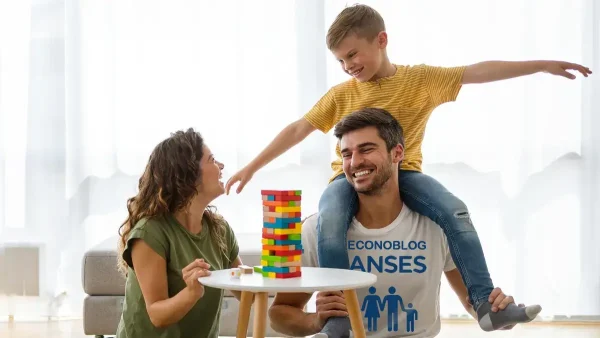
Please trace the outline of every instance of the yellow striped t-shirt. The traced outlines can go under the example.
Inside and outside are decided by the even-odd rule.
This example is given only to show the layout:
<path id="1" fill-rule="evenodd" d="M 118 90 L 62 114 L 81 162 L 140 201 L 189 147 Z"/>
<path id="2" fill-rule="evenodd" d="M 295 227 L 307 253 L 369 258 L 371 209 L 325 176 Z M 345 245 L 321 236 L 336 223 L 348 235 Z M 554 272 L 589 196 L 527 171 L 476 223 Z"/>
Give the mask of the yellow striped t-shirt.
<path id="1" fill-rule="evenodd" d="M 403 129 L 405 142 L 405 153 L 401 169 L 421 171 L 422 159 L 421 148 L 427 121 L 432 111 L 438 106 L 446 102 L 455 101 L 460 90 L 462 77 L 465 67 L 437 67 L 425 65 L 407 66 L 396 66 L 397 71 L 394 75 L 374 81 L 360 82 L 353 78 L 331 88 L 304 117 L 310 123 L 316 128 L 326 133 L 333 128 L 338 121 L 346 115 L 354 111 L 367 107 L 385 109 L 398 120 Z M 332 162 L 331 166 L 334 172 L 331 180 L 343 172 L 339 143 L 336 147 L 337 159 Z"/>

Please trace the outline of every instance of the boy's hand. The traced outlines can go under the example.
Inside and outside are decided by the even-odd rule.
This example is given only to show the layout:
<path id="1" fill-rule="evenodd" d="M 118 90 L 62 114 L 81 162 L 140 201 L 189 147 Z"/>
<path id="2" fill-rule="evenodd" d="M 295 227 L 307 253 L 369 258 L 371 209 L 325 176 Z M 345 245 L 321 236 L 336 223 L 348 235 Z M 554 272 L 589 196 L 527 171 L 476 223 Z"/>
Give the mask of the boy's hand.
<path id="1" fill-rule="evenodd" d="M 231 186 L 237 182 L 239 181 L 240 182 L 236 190 L 238 194 L 242 191 L 244 187 L 253 176 L 253 172 L 247 167 L 245 167 L 239 171 L 230 178 L 227 182 L 225 187 L 227 196 L 229 194 Z"/>
<path id="2" fill-rule="evenodd" d="M 555 75 L 562 76 L 569 79 L 574 79 L 577 77 L 566 70 L 574 70 L 580 72 L 584 77 L 588 77 L 592 72 L 589 68 L 578 64 L 561 61 L 546 61 L 543 66 L 543 71 Z"/>

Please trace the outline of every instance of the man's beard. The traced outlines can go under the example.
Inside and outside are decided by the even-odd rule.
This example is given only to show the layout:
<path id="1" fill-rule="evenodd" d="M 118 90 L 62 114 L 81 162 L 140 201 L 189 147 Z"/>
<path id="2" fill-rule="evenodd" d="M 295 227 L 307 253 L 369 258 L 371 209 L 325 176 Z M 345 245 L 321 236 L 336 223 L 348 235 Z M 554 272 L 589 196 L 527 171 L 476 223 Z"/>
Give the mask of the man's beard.
<path id="1" fill-rule="evenodd" d="M 387 162 L 380 167 L 381 170 L 377 171 L 376 175 L 373 179 L 371 184 L 365 187 L 357 188 L 356 185 L 352 184 L 354 187 L 357 193 L 366 195 L 371 196 L 379 194 L 381 190 L 385 184 L 391 177 L 393 172 L 392 169 L 392 161 L 390 156 Z"/>

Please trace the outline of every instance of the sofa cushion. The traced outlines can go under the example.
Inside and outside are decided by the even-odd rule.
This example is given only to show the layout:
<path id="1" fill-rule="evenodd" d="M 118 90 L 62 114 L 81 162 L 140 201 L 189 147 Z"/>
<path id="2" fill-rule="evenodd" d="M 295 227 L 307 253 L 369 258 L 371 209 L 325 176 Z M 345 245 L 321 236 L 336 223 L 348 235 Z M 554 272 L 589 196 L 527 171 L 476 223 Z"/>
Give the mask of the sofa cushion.
<path id="1" fill-rule="evenodd" d="M 82 273 L 82 278 L 83 288 L 86 294 L 91 295 L 117 295 L 115 296 L 124 295 L 125 283 L 125 278 L 119 272 L 117 268 L 117 249 L 118 237 L 114 236 L 105 240 L 85 253 L 83 260 Z"/>
<path id="2" fill-rule="evenodd" d="M 83 314 L 83 327 L 85 335 L 115 335 L 116 333 L 122 312 L 124 296 L 88 296 L 84 299 Z"/>

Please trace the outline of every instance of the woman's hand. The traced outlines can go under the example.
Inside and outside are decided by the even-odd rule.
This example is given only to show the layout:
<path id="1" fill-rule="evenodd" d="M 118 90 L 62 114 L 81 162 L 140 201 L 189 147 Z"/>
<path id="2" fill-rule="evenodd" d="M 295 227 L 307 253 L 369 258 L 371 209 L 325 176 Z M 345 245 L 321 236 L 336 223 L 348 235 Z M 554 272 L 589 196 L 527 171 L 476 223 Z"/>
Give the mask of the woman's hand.
<path id="1" fill-rule="evenodd" d="M 182 276 L 185 281 L 186 285 L 186 290 L 188 290 L 193 297 L 197 300 L 203 297 L 204 293 L 204 287 L 198 280 L 199 277 L 209 276 L 211 273 L 210 269 L 210 265 L 202 259 L 196 259 L 186 267 L 182 269 Z"/>

